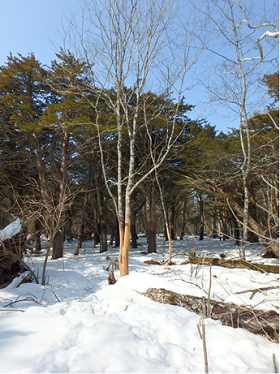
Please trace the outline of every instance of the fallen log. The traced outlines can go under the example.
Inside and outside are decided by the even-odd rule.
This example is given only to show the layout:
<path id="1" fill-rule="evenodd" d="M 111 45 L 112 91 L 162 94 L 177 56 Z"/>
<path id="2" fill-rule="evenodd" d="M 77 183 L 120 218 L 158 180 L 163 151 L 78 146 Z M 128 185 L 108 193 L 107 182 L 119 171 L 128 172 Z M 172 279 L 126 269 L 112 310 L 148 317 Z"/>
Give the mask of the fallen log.
<path id="1" fill-rule="evenodd" d="M 229 304 L 216 301 L 189 295 L 183 295 L 164 289 L 149 288 L 143 295 L 159 303 L 174 305 L 186 308 L 186 309 L 199 315 L 211 318 L 215 320 L 220 320 L 223 325 L 230 326 L 234 328 L 243 328 L 255 334 L 264 336 L 268 339 L 274 342 L 279 342 L 279 314 L 273 310 L 265 311 L 252 309 L 246 306 L 240 306 L 233 304 Z"/>
<path id="2" fill-rule="evenodd" d="M 188 260 L 183 263 L 189 263 L 203 265 L 209 264 L 214 265 L 230 268 L 245 268 L 251 270 L 263 272 L 268 273 L 273 273 L 278 274 L 279 272 L 279 265 L 275 265 L 255 264 L 242 259 L 226 259 L 228 260 L 223 259 L 207 257 L 198 257 L 194 255 L 189 255 L 189 256 Z"/>

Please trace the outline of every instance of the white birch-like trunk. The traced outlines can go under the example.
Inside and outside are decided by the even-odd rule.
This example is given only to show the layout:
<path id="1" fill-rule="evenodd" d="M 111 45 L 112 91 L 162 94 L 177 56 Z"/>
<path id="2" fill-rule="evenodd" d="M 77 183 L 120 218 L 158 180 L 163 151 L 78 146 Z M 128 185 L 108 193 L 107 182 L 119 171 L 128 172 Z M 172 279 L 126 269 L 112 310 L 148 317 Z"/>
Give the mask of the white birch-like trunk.
<path id="1" fill-rule="evenodd" d="M 178 28 L 178 38 L 175 37 L 175 28 L 171 27 L 172 23 L 175 19 L 176 11 L 172 0 L 103 0 L 83 0 L 85 17 L 94 29 L 88 32 L 90 25 L 78 27 L 76 20 L 72 20 L 72 30 L 79 37 L 80 44 L 77 48 L 84 59 L 92 66 L 91 75 L 94 87 L 89 85 L 89 90 L 98 98 L 95 103 L 91 102 L 96 114 L 96 122 L 104 181 L 109 194 L 112 199 L 119 222 L 120 242 L 119 264 L 121 276 L 128 274 L 128 263 L 130 240 L 131 214 L 131 197 L 136 188 L 164 162 L 175 140 L 174 131 L 176 124 L 176 110 L 174 111 L 172 124 L 168 123 L 166 134 L 159 157 L 155 159 L 152 166 L 143 173 L 144 167 L 139 173 L 135 173 L 135 143 L 137 132 L 139 128 L 138 117 L 143 110 L 143 96 L 152 89 L 159 94 L 163 94 L 171 100 L 174 100 L 173 91 L 178 92 L 177 103 L 181 101 L 183 84 L 186 73 L 195 63 L 203 47 L 203 43 L 196 44 L 194 49 L 190 48 L 194 33 L 187 31 L 187 27 L 184 23 L 176 20 Z M 117 174 L 109 180 L 108 171 L 106 167 L 100 126 L 102 113 L 100 114 L 99 99 L 103 100 L 114 114 L 116 121 L 117 143 L 116 147 L 117 161 Z M 159 117 L 161 113 L 151 111 L 146 127 L 151 119 Z M 123 150 L 125 146 L 129 147 L 128 161 L 123 159 Z M 194 20 L 191 27 L 195 28 L 196 23 Z M 153 79 L 156 85 L 151 86 Z"/>

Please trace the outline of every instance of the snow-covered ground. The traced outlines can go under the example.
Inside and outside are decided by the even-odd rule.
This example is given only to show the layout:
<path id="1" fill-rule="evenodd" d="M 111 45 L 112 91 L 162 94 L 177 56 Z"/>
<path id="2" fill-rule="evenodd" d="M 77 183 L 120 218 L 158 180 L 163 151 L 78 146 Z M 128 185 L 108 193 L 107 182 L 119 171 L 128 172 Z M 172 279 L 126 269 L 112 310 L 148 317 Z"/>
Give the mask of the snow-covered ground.
<path id="1" fill-rule="evenodd" d="M 93 241 L 84 242 L 79 256 L 73 256 L 76 241 L 65 244 L 65 254 L 63 259 L 48 261 L 47 270 L 48 284 L 44 287 L 31 282 L 19 285 L 17 280 L 0 291 L 0 372 L 9 373 L 31 372 L 50 373 L 72 372 L 87 373 L 204 373 L 204 365 L 202 341 L 198 333 L 199 316 L 180 307 L 156 303 L 140 293 L 151 287 L 162 288 L 184 294 L 200 296 L 207 296 L 209 284 L 209 266 L 182 264 L 187 258 L 186 254 L 195 247 L 198 254 L 207 254 L 218 256 L 223 252 L 228 258 L 239 256 L 232 240 L 222 241 L 206 238 L 201 242 L 190 236 L 182 241 L 173 242 L 173 254 L 182 254 L 171 258 L 176 265 L 148 265 L 143 262 L 151 259 L 159 261 L 168 259 L 168 245 L 162 237 L 157 239 L 158 254 L 146 254 L 146 237 L 139 238 L 139 247 L 130 251 L 130 275 L 120 278 L 117 270 L 114 275 L 118 280 L 115 285 L 108 285 L 107 256 L 114 260 L 118 254 L 117 249 L 109 247 L 108 253 L 99 253 L 99 248 L 93 248 Z M 276 355 L 276 364 L 279 371 L 279 345 L 245 330 L 222 326 L 221 322 L 205 319 L 208 364 L 210 373 L 274 373 L 272 356 Z M 264 310 L 279 310 L 279 289 L 273 289 L 257 293 L 250 299 L 252 292 L 236 293 L 246 290 L 279 285 L 279 275 L 240 269 L 230 269 L 212 265 L 211 299 L 245 305 L 251 305 Z M 41 276 L 45 249 L 41 254 L 25 256 L 25 262 Z M 255 262 L 277 264 L 277 259 L 261 259 L 260 246 L 252 246 L 247 251 L 247 259 Z M 9 307 L 20 311 L 6 311 Z"/>

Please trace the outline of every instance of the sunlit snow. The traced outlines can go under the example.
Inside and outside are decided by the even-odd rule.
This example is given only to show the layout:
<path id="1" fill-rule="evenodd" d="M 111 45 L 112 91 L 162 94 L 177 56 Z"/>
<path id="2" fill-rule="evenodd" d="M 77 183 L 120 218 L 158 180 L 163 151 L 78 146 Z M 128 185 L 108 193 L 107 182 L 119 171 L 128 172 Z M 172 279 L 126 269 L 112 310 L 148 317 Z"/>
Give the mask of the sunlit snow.
<path id="1" fill-rule="evenodd" d="M 139 238 L 139 248 L 130 250 L 130 275 L 120 278 L 119 272 L 115 270 L 116 285 L 108 285 L 107 256 L 117 259 L 118 250 L 109 246 L 108 253 L 99 253 L 99 248 L 93 246 L 93 241 L 84 242 L 79 256 L 73 256 L 76 242 L 65 244 L 65 255 L 61 260 L 48 260 L 47 271 L 48 284 L 44 287 L 31 282 L 19 285 L 15 280 L 10 286 L 0 290 L 0 373 L 38 372 L 61 373 L 73 372 L 80 373 L 204 373 L 204 365 L 202 344 L 197 327 L 199 316 L 181 307 L 157 303 L 140 294 L 150 287 L 163 288 L 183 294 L 207 296 L 209 285 L 209 266 L 182 264 L 187 258 L 187 253 L 196 246 L 197 254 L 209 254 L 218 256 L 223 252 L 228 258 L 239 256 L 233 240 L 221 241 L 208 238 L 200 242 L 190 236 L 183 240 L 173 241 L 173 254 L 182 254 L 171 258 L 176 265 L 148 265 L 143 262 L 150 259 L 160 261 L 168 259 L 168 245 L 162 237 L 157 239 L 158 253 L 146 254 L 146 237 Z M 247 331 L 224 326 L 218 321 L 205 319 L 207 355 L 210 373 L 274 373 L 272 355 L 276 354 L 276 364 L 279 369 L 278 345 L 261 336 L 257 336 Z M 255 306 L 262 310 L 279 310 L 279 289 L 273 289 L 257 293 L 250 300 L 251 292 L 237 294 L 240 291 L 278 285 L 279 275 L 240 269 L 234 269 L 212 266 L 211 298 L 239 304 Z M 41 276 L 45 250 L 41 254 L 24 257 L 27 264 Z M 247 250 L 248 260 L 270 263 L 279 263 L 276 259 L 262 259 L 260 251 L 262 247 L 255 244 Z M 48 243 L 44 241 L 42 246 L 46 247 Z M 6 311 L 13 308 L 20 311 Z"/>
<path id="2" fill-rule="evenodd" d="M 0 241 L 3 241 L 11 238 L 19 233 L 21 229 L 22 225 L 20 220 L 18 219 L 17 219 L 11 223 L 3 229 L 1 230 L 0 231 Z"/>

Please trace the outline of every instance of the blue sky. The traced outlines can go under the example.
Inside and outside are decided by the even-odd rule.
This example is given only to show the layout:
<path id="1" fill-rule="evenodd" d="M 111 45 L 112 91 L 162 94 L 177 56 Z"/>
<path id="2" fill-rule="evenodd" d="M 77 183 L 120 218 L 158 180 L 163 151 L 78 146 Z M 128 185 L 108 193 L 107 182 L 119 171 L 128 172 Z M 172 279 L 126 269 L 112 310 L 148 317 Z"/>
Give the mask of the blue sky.
<path id="1" fill-rule="evenodd" d="M 70 11 L 75 14 L 79 9 L 79 0 L 0 0 L 0 7 L 1 20 L 0 25 L 0 66 L 5 63 L 10 52 L 14 55 L 20 53 L 25 56 L 32 51 L 38 60 L 45 64 L 49 64 L 55 57 L 56 50 L 63 45 L 63 28 L 62 26 L 63 18 L 62 14 L 69 14 Z"/>
<path id="2" fill-rule="evenodd" d="M 32 52 L 41 63 L 49 65 L 51 60 L 55 59 L 55 52 L 59 50 L 63 45 L 63 25 L 67 27 L 67 21 L 63 20 L 63 15 L 77 14 L 80 8 L 80 4 L 79 0 L 0 0 L 0 13 L 1 17 L 0 28 L 0 66 L 4 65 L 10 52 L 14 55 L 19 53 L 25 56 Z M 227 132 L 229 128 L 238 128 L 238 118 L 230 118 L 225 111 L 217 108 L 213 108 L 202 115 L 211 125 L 215 125 L 217 130 Z M 206 100 L 205 90 L 197 88 L 195 90 L 187 91 L 185 97 L 188 104 L 198 105 L 202 100 Z M 270 2 L 273 0 L 264 0 Z"/>

